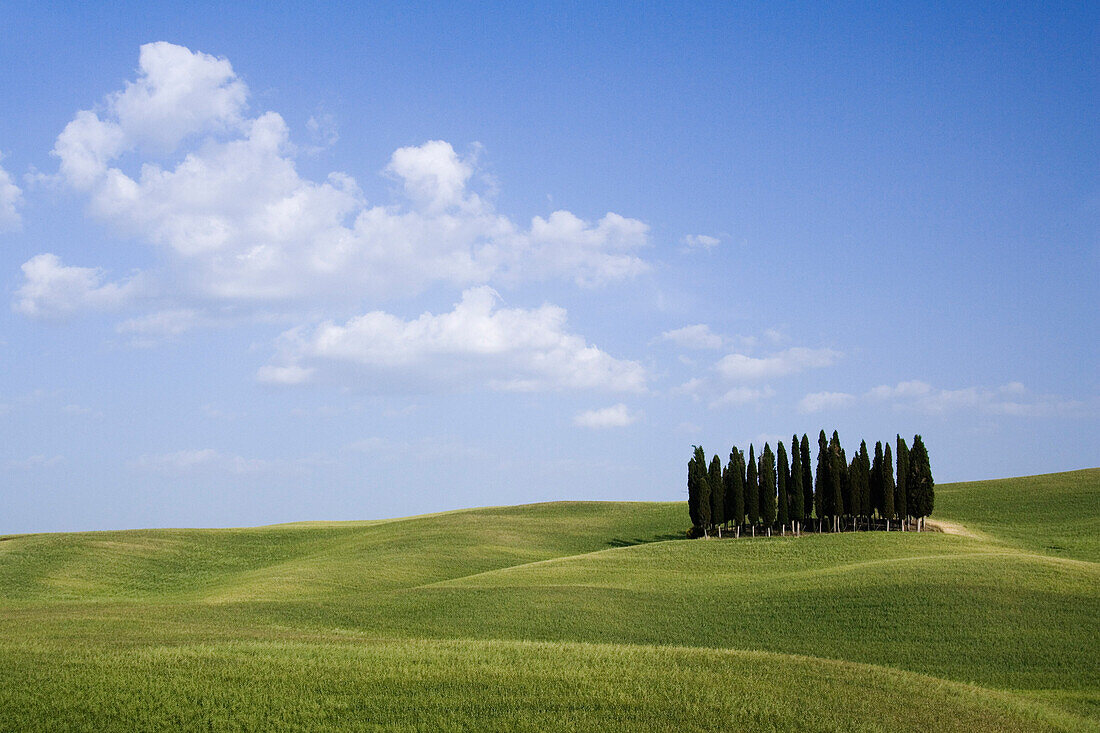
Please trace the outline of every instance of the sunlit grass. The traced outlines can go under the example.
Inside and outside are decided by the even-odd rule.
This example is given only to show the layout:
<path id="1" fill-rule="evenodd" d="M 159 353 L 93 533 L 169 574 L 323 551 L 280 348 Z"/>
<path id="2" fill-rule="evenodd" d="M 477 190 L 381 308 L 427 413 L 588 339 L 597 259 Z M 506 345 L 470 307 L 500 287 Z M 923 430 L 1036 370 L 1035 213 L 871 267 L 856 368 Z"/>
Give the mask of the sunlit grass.
<path id="1" fill-rule="evenodd" d="M 1095 728 L 1100 718 L 1100 570 L 1094 559 L 1100 470 L 1048 477 L 938 487 L 937 515 L 981 531 L 974 537 L 927 533 L 869 533 L 714 541 L 679 541 L 687 522 L 683 503 L 561 503 L 473 510 L 382 522 L 311 523 L 236 530 L 162 530 L 14 536 L 0 542 L 0 730 L 269 729 L 583 729 L 1026 730 Z M 1040 491 L 1052 499 L 1016 523 L 988 511 L 987 506 Z"/>

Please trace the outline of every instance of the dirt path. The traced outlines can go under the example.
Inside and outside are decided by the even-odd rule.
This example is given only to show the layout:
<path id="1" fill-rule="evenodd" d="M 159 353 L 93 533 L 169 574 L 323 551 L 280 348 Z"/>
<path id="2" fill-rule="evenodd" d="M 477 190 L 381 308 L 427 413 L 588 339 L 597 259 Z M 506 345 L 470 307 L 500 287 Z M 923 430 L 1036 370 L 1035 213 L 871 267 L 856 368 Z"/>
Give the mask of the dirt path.
<path id="1" fill-rule="evenodd" d="M 990 540 L 991 538 L 985 534 L 968 528 L 961 524 L 940 520 L 925 519 L 925 531 L 940 532 L 942 533 L 966 537 L 979 540 Z"/>

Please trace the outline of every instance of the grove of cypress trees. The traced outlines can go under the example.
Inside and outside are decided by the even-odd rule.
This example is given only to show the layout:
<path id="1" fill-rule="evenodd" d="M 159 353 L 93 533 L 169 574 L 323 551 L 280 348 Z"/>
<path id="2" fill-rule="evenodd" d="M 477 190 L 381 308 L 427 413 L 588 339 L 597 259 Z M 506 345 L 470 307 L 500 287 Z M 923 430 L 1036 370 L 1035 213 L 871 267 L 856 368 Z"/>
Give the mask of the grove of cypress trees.
<path id="1" fill-rule="evenodd" d="M 755 535 L 755 526 L 759 521 L 760 515 L 757 467 L 754 451 L 754 447 L 750 443 L 750 450 L 747 465 L 747 473 L 745 487 L 746 510 L 748 521 L 752 528 L 753 537 Z"/>
<path id="2" fill-rule="evenodd" d="M 796 534 L 800 533 L 801 523 L 805 517 L 804 493 L 802 486 L 802 466 L 798 440 L 796 434 L 792 439 L 791 458 L 792 462 L 790 475 L 791 479 L 788 489 L 790 497 L 789 511 L 791 520 L 793 524 L 792 531 Z"/>
<path id="3" fill-rule="evenodd" d="M 929 458 L 920 434 L 914 436 L 914 441 L 912 449 L 908 456 L 908 467 L 906 485 L 909 513 L 913 516 L 923 525 L 923 519 L 932 513 L 934 501 L 934 484 L 930 468 Z"/>
<path id="4" fill-rule="evenodd" d="M 722 477 L 722 464 L 718 455 L 713 455 L 708 474 L 708 484 L 710 488 L 711 510 L 710 523 L 718 527 L 718 533 L 721 538 L 721 524 L 725 522 L 724 500 L 725 492 Z"/>
<path id="5" fill-rule="evenodd" d="M 818 531 L 822 530 L 821 521 L 826 516 L 832 516 L 832 506 L 833 492 L 829 482 L 831 477 L 829 452 L 824 430 L 822 429 L 819 434 L 819 450 L 817 458 L 815 492 L 814 503 L 815 513 L 819 521 Z"/>
<path id="6" fill-rule="evenodd" d="M 895 511 L 895 506 L 894 502 L 895 494 L 895 485 L 893 472 L 891 446 L 887 441 L 884 451 L 884 457 L 881 466 L 881 475 L 883 499 L 883 505 L 882 514 L 886 519 L 886 528 L 889 532 L 890 524 L 890 520 L 894 517 Z"/>
<path id="7" fill-rule="evenodd" d="M 770 537 L 772 525 L 776 522 L 776 478 L 775 457 L 768 443 L 766 442 L 761 460 L 760 480 L 761 504 L 760 508 L 763 522 L 767 529 L 768 534 Z"/>
<path id="8" fill-rule="evenodd" d="M 895 497 L 895 506 L 904 531 L 908 522 L 908 515 L 907 479 L 909 460 L 909 452 L 904 440 L 899 435 L 897 437 L 897 481 Z"/>
<path id="9" fill-rule="evenodd" d="M 814 493 L 813 476 L 810 458 L 810 448 L 807 434 L 804 433 L 801 440 L 800 449 L 800 455 L 802 468 L 803 516 L 808 520 L 814 508 Z"/>
<path id="10" fill-rule="evenodd" d="M 786 524 L 790 521 L 789 502 L 789 495 L 790 473 L 787 455 L 783 442 L 779 440 L 777 448 L 777 483 L 778 489 L 777 520 L 781 527 L 781 533 L 785 533 Z"/>

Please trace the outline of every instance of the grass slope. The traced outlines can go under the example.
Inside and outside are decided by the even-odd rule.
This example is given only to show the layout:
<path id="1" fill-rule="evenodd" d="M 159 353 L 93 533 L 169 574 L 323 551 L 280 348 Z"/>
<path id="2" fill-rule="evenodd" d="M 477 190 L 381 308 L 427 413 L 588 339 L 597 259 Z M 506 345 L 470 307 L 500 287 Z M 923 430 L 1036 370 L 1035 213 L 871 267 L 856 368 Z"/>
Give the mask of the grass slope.
<path id="1" fill-rule="evenodd" d="M 673 541 L 686 524 L 683 503 L 559 503 L 460 511 L 384 522 L 316 523 L 233 530 L 160 530 L 0 537 L 0 677 L 19 682 L 0 687 L 0 730 L 88 729 L 303 729 L 546 728 L 548 721 L 572 729 L 1043 730 L 1100 729 L 1100 675 L 1097 671 L 1100 567 L 1096 562 L 1100 469 L 1079 472 L 937 487 L 937 516 L 965 525 L 973 536 L 924 533 L 850 534 L 715 542 Z M 1006 501 L 1043 495 L 1011 522 L 995 509 Z"/>

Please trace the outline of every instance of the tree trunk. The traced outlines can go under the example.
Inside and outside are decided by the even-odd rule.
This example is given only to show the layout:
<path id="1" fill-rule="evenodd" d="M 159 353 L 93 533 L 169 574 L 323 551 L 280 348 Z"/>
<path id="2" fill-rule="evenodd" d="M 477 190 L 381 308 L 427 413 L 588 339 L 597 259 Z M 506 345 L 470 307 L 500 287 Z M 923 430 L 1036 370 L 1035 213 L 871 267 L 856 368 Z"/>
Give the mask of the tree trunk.
<path id="1" fill-rule="evenodd" d="M 717 528 L 718 534 L 718 538 L 721 539 L 722 535 L 722 528 L 720 524 Z"/>
<path id="2" fill-rule="evenodd" d="M 888 518 L 886 521 L 886 532 L 889 532 L 890 530 L 890 521 Z"/>

